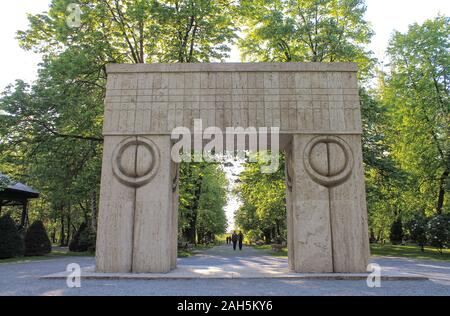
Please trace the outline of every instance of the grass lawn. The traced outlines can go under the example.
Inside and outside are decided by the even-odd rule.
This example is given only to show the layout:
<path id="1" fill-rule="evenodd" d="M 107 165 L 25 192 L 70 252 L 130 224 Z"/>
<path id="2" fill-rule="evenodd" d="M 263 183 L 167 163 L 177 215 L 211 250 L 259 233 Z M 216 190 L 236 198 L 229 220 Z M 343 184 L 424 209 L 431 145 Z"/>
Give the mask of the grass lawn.
<path id="1" fill-rule="evenodd" d="M 371 244 L 371 255 L 377 257 L 377 256 L 394 257 L 403 257 L 417 259 L 424 259 L 442 261 L 450 261 L 450 249 L 444 249 L 441 255 L 436 248 L 429 247 L 425 247 L 425 252 L 421 252 L 420 246 L 412 245 L 404 245 L 406 246 L 397 245 L 399 246 L 387 244 L 383 245 L 377 244 Z"/>
<path id="2" fill-rule="evenodd" d="M 82 257 L 92 257 L 96 254 L 89 252 L 83 252 L 79 253 L 77 252 L 73 252 L 57 249 L 58 250 L 53 250 L 50 254 L 43 256 L 20 257 L 5 259 L 0 259 L 0 265 L 6 263 L 24 263 L 34 261 L 46 260 L 64 257 L 71 257 L 75 256 Z"/>
<path id="3" fill-rule="evenodd" d="M 64 257 L 94 257 L 96 253 L 86 252 L 80 252 L 82 253 L 75 252 L 71 252 L 67 250 L 58 248 L 52 250 L 50 254 L 43 256 L 20 257 L 5 259 L 0 259 L 0 264 L 13 263 L 25 263 L 35 261 L 47 260 Z M 212 245 L 197 245 L 192 248 L 188 250 L 178 250 L 178 258 L 190 257 L 204 250 L 209 249 L 213 247 Z"/>
<path id="4" fill-rule="evenodd" d="M 442 261 L 450 261 L 450 249 L 443 250 L 443 254 L 440 254 L 436 248 L 429 247 L 425 247 L 425 252 L 421 252 L 420 248 L 414 245 L 398 246 L 387 244 L 383 245 L 377 244 L 372 244 L 370 247 L 372 256 L 377 257 L 383 256 L 384 257 L 400 257 L 416 259 L 422 259 Z M 276 257 L 288 257 L 287 248 L 282 249 L 282 251 L 278 252 L 272 251 L 271 245 L 265 245 L 261 246 L 255 246 L 253 248 L 268 251 L 272 255 Z"/>
<path id="5" fill-rule="evenodd" d="M 263 250 L 268 252 L 272 255 L 276 257 L 286 257 L 288 256 L 288 252 L 287 248 L 283 248 L 281 251 L 277 252 L 273 251 L 271 245 L 264 245 L 260 246 L 254 246 L 255 249 Z"/>
<path id="6" fill-rule="evenodd" d="M 183 258 L 190 257 L 204 250 L 210 249 L 214 247 L 214 245 L 204 245 L 198 244 L 187 250 L 185 249 L 178 249 L 178 258 Z"/>

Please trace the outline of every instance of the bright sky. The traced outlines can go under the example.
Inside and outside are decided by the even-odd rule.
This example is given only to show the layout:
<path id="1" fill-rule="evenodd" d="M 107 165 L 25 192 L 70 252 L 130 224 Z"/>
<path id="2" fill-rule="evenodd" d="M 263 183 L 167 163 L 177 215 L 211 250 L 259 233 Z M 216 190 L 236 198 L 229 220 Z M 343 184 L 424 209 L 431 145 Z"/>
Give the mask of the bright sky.
<path id="1" fill-rule="evenodd" d="M 28 23 L 26 13 L 36 14 L 46 10 L 51 0 L 15 0 L 13 1 L 2 1 L 2 8 L 0 12 L 0 42 L 2 46 L 0 53 L 0 92 L 7 85 L 19 78 L 29 82 L 35 79 L 40 56 L 20 49 L 15 38 L 16 30 L 26 30 Z M 409 24 L 416 22 L 421 23 L 425 20 L 434 17 L 439 13 L 450 16 L 450 0 L 366 0 L 368 10 L 366 18 L 370 21 L 376 34 L 372 41 L 371 48 L 380 60 L 384 60 L 384 54 L 388 41 L 393 30 L 406 31 Z M 227 208 L 227 214 L 230 220 L 238 202 L 233 200 Z M 239 61 L 239 54 L 235 48 L 229 61 Z"/>

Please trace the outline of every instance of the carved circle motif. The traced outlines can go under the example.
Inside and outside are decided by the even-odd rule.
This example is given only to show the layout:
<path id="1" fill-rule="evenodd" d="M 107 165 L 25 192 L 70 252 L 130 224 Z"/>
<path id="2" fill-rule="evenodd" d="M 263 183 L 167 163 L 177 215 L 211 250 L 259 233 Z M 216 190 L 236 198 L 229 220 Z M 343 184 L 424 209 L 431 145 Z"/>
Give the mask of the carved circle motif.
<path id="1" fill-rule="evenodd" d="M 140 187 L 149 183 L 157 173 L 159 169 L 160 159 L 160 154 L 158 148 L 154 142 L 146 138 L 140 137 L 129 137 L 120 142 L 115 149 L 112 156 L 112 163 L 113 173 L 118 180 L 125 185 L 133 187 Z"/>
<path id="2" fill-rule="evenodd" d="M 354 164 L 353 152 L 347 142 L 338 137 L 332 136 L 320 136 L 313 139 L 306 147 L 304 155 L 304 165 L 307 172 L 315 182 L 329 188 L 337 186 L 345 182 L 351 174 Z"/>

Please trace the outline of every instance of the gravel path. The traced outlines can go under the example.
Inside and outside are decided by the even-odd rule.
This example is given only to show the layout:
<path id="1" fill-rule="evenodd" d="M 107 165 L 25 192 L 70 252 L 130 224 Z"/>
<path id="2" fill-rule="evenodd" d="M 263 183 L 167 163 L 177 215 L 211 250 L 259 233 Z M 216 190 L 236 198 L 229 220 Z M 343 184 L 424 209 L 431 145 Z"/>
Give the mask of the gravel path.
<path id="1" fill-rule="evenodd" d="M 155 295 L 230 296 L 241 295 L 245 296 L 312 295 L 444 295 L 450 296 L 450 263 L 443 262 L 397 258 L 374 258 L 370 261 L 380 264 L 385 270 L 399 270 L 428 276 L 432 279 L 428 281 L 383 281 L 380 288 L 368 288 L 365 281 L 326 281 L 271 279 L 255 280 L 234 279 L 228 280 L 83 280 L 81 289 L 68 289 L 64 280 L 40 280 L 40 276 L 64 271 L 69 263 L 78 263 L 82 267 L 92 266 L 95 262 L 95 258 L 83 257 L 63 257 L 57 259 L 20 263 L 8 263 L 0 264 L 0 295 Z M 230 247 L 220 246 L 206 251 L 202 254 L 193 257 L 179 259 L 179 265 L 218 266 L 256 264 L 262 266 L 278 266 L 282 267 L 287 265 L 286 258 L 273 258 L 266 252 L 247 247 L 241 252 L 234 252 Z"/>

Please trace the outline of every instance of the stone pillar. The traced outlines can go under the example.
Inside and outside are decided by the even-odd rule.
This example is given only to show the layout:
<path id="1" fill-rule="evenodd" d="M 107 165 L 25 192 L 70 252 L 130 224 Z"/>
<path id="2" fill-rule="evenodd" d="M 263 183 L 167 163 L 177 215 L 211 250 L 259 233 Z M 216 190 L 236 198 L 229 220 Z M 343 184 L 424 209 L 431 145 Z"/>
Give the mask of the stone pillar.
<path id="1" fill-rule="evenodd" d="M 288 258 L 288 264 L 290 270 L 295 271 L 295 252 L 294 231 L 294 227 L 293 218 L 294 214 L 293 195 L 293 181 L 294 173 L 292 163 L 292 147 L 290 144 L 285 152 L 285 168 L 286 190 L 286 199 L 287 221 L 287 236 Z"/>
<path id="2" fill-rule="evenodd" d="M 135 194 L 135 189 L 121 182 L 113 175 L 112 162 L 111 158 L 114 150 L 125 138 L 118 136 L 106 136 L 104 142 L 103 161 L 98 220 L 96 255 L 96 268 L 98 272 L 131 272 L 133 245 L 134 208 Z"/>
<path id="3" fill-rule="evenodd" d="M 138 136 L 126 137 L 106 136 L 105 140 L 99 215 L 97 249 L 97 272 L 106 272 L 165 273 L 176 267 L 176 254 L 177 206 L 178 200 L 174 186 L 173 170 L 178 168 L 172 163 L 170 154 L 171 146 L 170 136 Z"/>
<path id="4" fill-rule="evenodd" d="M 365 272 L 368 261 L 369 251 L 368 247 L 366 203 L 360 135 L 329 136 L 304 135 L 293 135 L 291 146 L 287 149 L 286 162 L 287 196 L 288 216 L 289 244 L 292 248 L 289 252 L 291 269 L 301 273 L 323 272 L 344 272 L 348 273 Z"/>
<path id="5" fill-rule="evenodd" d="M 178 216 L 179 194 L 179 165 L 175 163 L 172 163 L 171 166 L 172 193 L 172 208 L 171 217 L 172 215 L 171 222 L 172 227 L 171 229 L 173 235 L 171 241 L 172 241 L 171 250 L 171 268 L 172 270 L 177 267 L 178 249 Z"/>

